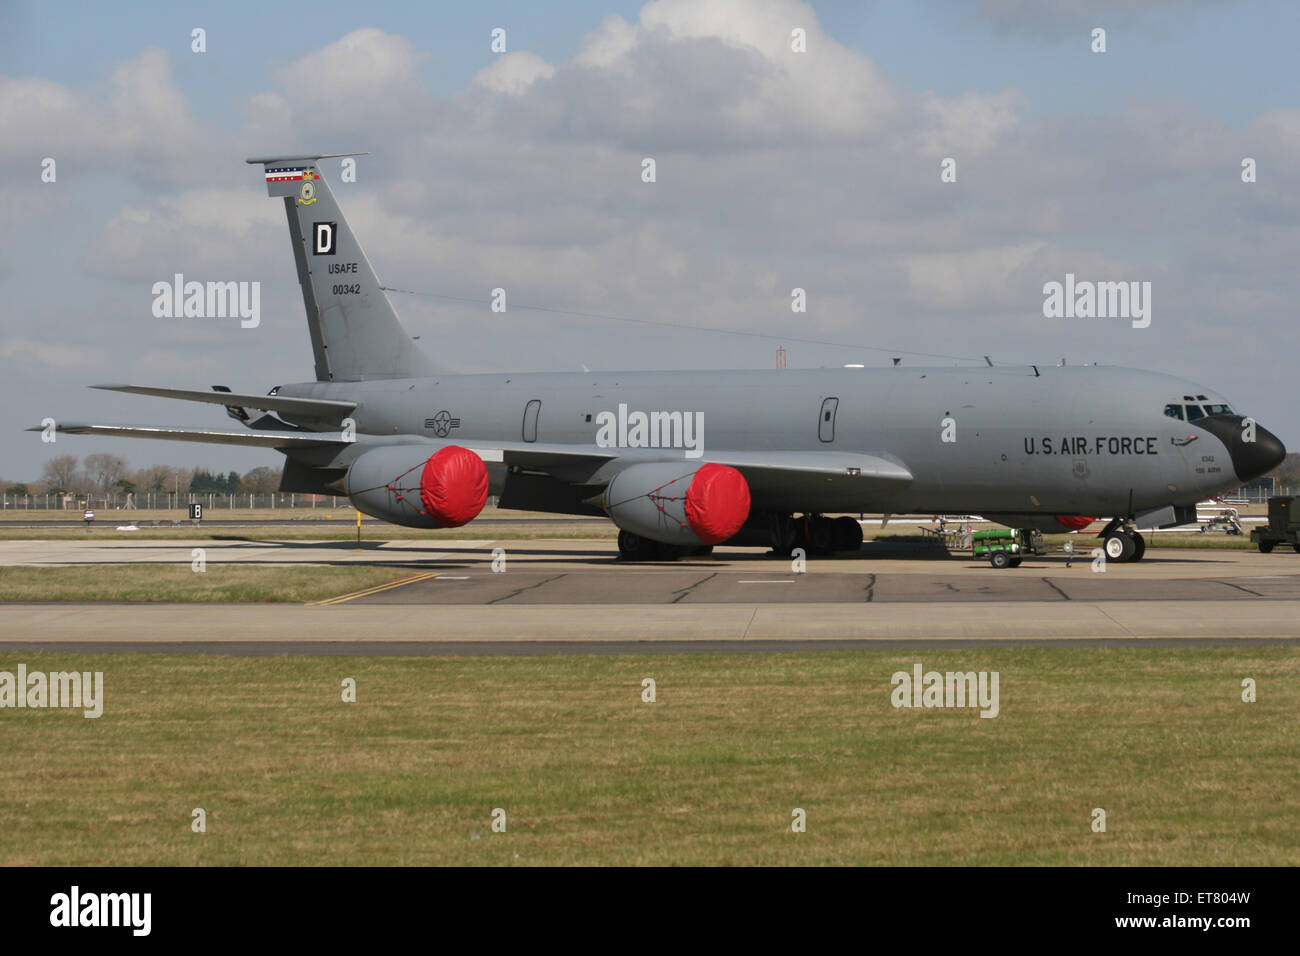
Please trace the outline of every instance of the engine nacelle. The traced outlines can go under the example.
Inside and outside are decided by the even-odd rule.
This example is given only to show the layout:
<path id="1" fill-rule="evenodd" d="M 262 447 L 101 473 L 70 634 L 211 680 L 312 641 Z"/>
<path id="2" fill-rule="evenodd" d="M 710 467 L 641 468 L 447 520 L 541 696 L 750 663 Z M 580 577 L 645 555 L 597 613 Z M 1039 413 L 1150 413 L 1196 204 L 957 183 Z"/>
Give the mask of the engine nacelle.
<path id="1" fill-rule="evenodd" d="M 618 473 L 606 487 L 602 500 L 602 506 L 620 529 L 660 543 L 697 546 L 717 544 L 730 538 L 741 528 L 749 514 L 750 498 L 748 484 L 740 472 L 728 466 L 711 463 L 697 464 L 684 462 L 651 462 L 633 465 Z"/>
<path id="2" fill-rule="evenodd" d="M 418 528 L 453 528 L 466 524 L 480 513 L 488 496 L 489 479 L 486 466 L 479 455 L 461 446 L 446 446 L 432 453 L 424 445 L 396 445 L 372 449 L 361 454 L 347 471 L 345 487 L 350 501 L 361 512 L 396 524 Z"/>

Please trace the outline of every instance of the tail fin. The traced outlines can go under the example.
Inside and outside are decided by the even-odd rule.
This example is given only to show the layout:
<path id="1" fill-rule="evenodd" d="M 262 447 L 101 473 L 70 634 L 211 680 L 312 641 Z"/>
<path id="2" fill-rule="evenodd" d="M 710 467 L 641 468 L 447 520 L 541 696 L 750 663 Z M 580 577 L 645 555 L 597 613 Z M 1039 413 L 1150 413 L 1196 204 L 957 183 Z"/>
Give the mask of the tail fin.
<path id="1" fill-rule="evenodd" d="M 318 381 L 358 381 L 435 375 L 435 367 L 406 333 L 317 165 L 318 160 L 349 154 L 315 156 L 251 158 L 247 163 L 263 165 L 269 196 L 283 198 L 308 320 Z"/>

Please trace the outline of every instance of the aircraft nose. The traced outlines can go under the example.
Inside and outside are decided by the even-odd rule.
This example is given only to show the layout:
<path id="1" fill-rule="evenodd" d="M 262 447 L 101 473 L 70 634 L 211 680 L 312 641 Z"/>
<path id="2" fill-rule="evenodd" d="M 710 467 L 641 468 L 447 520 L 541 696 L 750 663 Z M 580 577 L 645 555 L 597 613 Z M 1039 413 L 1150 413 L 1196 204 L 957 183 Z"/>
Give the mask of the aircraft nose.
<path id="1" fill-rule="evenodd" d="M 1265 474 L 1282 463 L 1287 453 L 1283 443 L 1272 433 L 1261 426 L 1256 425 L 1254 443 L 1240 440 L 1229 447 L 1234 470 L 1243 482 L 1247 482 Z"/>
<path id="2" fill-rule="evenodd" d="M 1209 417 L 1193 423 L 1215 435 L 1227 447 L 1236 476 L 1244 483 L 1267 473 L 1283 461 L 1287 453 L 1283 443 L 1272 433 L 1258 424 L 1253 425 L 1253 430 L 1246 427 L 1244 417 L 1234 415 Z"/>

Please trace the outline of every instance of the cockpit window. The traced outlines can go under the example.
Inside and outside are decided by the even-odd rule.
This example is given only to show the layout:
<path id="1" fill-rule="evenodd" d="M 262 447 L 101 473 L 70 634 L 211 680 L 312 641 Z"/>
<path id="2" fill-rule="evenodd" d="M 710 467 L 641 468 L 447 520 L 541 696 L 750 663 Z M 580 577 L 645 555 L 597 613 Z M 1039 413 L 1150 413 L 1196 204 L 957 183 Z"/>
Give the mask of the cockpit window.
<path id="1" fill-rule="evenodd" d="M 1204 406 L 1207 415 L 1229 415 L 1233 413 L 1230 407 L 1225 404 L 1211 404 Z"/>
<path id="2" fill-rule="evenodd" d="M 1169 417 L 1179 420 L 1183 420 L 1184 418 L 1182 406 L 1177 404 L 1167 404 L 1164 408 L 1164 414 Z"/>
<path id="3" fill-rule="evenodd" d="M 1188 405 L 1186 408 L 1188 421 L 1195 421 L 1205 417 L 1204 413 L 1198 405 Z"/>

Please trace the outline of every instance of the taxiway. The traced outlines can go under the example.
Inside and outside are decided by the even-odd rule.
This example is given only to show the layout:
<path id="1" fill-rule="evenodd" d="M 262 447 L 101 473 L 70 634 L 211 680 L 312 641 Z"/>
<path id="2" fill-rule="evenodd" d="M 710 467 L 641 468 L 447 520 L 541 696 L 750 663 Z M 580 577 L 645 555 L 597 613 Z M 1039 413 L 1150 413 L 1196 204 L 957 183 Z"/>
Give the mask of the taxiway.
<path id="1" fill-rule="evenodd" d="M 0 542 L 0 565 L 64 566 L 191 562 L 191 548 L 204 547 L 208 568 L 224 563 L 331 565 L 362 563 L 387 566 L 408 583 L 336 596 L 315 604 L 10 604 L 0 606 L 0 646 L 111 650 L 184 650 L 213 653 L 536 653 L 554 651 L 801 649 L 975 643 L 1300 643 L 1300 555 L 1205 549 L 1152 549 L 1140 564 L 1111 564 L 1098 573 L 1090 559 L 1056 554 L 1027 560 L 1020 568 L 1002 570 L 936 549 L 864 548 L 863 555 L 809 560 L 801 573 L 788 560 L 746 548 L 666 564 L 631 564 L 615 559 L 609 541 L 396 541 L 364 546 L 325 542 L 118 540 Z"/>

